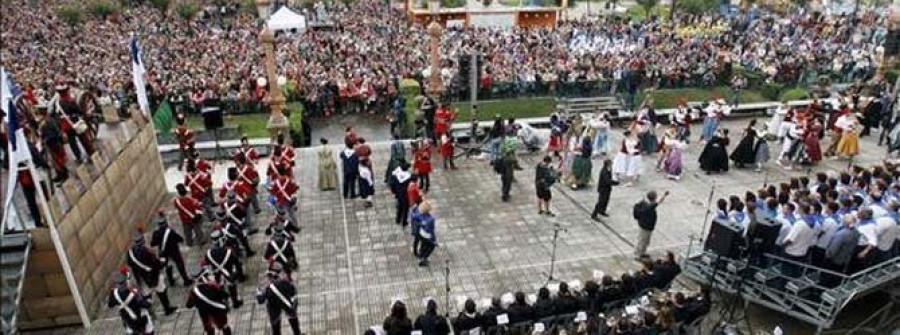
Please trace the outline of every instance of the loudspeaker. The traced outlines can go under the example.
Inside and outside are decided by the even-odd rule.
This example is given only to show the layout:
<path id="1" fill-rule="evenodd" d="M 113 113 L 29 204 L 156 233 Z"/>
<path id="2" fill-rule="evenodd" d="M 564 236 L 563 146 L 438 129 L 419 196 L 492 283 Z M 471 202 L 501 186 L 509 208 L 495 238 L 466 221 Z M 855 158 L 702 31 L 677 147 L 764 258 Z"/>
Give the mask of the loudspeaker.
<path id="1" fill-rule="evenodd" d="M 224 123 L 223 118 L 222 111 L 220 107 L 212 105 L 207 105 L 201 109 L 201 113 L 203 117 L 204 121 L 204 125 L 206 130 L 214 130 L 219 129 L 224 127 Z"/>
<path id="2" fill-rule="evenodd" d="M 761 217 L 756 224 L 751 226 L 747 233 L 748 248 L 751 258 L 756 259 L 760 258 L 764 253 L 768 253 L 772 254 L 776 251 L 776 247 L 775 243 L 781 228 L 781 223 L 771 218 L 765 217 Z"/>
<path id="3" fill-rule="evenodd" d="M 743 233 L 741 227 L 732 224 L 725 220 L 714 220 L 710 228 L 705 244 L 704 249 L 712 252 L 723 257 L 734 259 L 739 259 L 741 255 L 741 247 L 743 244 Z"/>

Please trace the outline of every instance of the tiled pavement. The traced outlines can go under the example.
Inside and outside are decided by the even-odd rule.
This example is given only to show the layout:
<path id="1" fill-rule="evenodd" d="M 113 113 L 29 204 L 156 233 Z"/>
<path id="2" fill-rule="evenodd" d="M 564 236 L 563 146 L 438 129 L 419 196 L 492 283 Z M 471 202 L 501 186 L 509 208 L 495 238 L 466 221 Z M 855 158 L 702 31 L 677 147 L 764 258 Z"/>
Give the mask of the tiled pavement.
<path id="1" fill-rule="evenodd" d="M 696 158 L 701 148 L 694 143 L 685 154 L 686 171 L 681 181 L 669 181 L 649 167 L 636 187 L 618 187 L 613 190 L 610 218 L 601 223 L 591 221 L 588 214 L 596 198 L 593 186 L 579 191 L 558 188 L 554 189 L 553 210 L 559 215 L 553 220 L 537 215 L 534 200 L 534 167 L 539 157 L 523 155 L 520 160 L 525 170 L 517 173 L 511 203 L 501 203 L 499 178 L 484 161 L 459 159 L 457 171 L 443 171 L 436 160 L 430 195 L 437 219 L 439 244 L 429 268 L 420 268 L 411 254 L 409 234 L 393 223 L 394 200 L 382 180 L 388 154 L 387 143 L 373 144 L 375 171 L 377 176 L 375 206 L 365 210 L 361 201 L 343 201 L 337 191 L 322 192 L 317 189 L 315 149 L 298 150 L 298 166 L 294 172 L 301 186 L 298 217 L 303 229 L 296 244 L 301 268 L 295 277 L 300 293 L 301 328 L 308 334 L 360 334 L 368 327 L 382 322 L 393 297 L 405 299 L 413 317 L 423 311 L 421 300 L 428 295 L 437 298 L 443 308 L 445 291 L 444 266 L 448 263 L 451 302 L 461 295 L 481 299 L 516 290 L 534 292 L 546 282 L 552 249 L 553 221 L 567 229 L 560 232 L 554 276 L 562 280 L 589 279 L 595 269 L 618 274 L 636 267 L 630 259 L 637 228 L 630 216 L 630 208 L 648 189 L 671 190 L 670 198 L 660 208 L 660 223 L 653 237 L 651 253 L 685 249 L 691 235 L 699 235 L 711 185 L 715 185 L 715 198 L 746 192 L 767 180 L 774 183 L 808 171 L 786 171 L 771 163 L 765 174 L 748 170 L 734 170 L 726 174 L 709 176 L 698 172 Z M 231 322 L 237 334 L 260 334 L 268 332 L 264 308 L 252 300 L 263 265 L 262 258 L 257 256 L 244 264 L 251 279 L 240 288 L 247 304 L 231 313 Z M 155 319 L 159 333 L 199 334 L 203 331 L 195 312 L 183 308 L 175 315 Z M 59 329 L 47 333 L 82 334 L 122 333 L 121 326 L 113 311 L 106 311 L 90 330 L 75 328 Z M 855 162 L 865 166 L 879 162 L 884 157 L 882 149 L 875 146 L 870 139 L 863 139 L 863 152 Z M 844 168 L 848 162 L 826 160 L 812 171 Z M 797 322 L 772 317 L 775 321 L 801 333 L 809 330 Z M 173 302 L 183 305 L 186 290 L 179 286 L 170 290 Z M 262 250 L 266 237 L 259 233 L 250 240 L 256 250 Z M 218 164 L 215 172 L 216 186 L 224 179 L 225 164 Z M 738 135 L 747 120 L 725 122 Z M 166 176 L 170 186 L 180 179 L 180 173 L 171 168 Z M 185 250 L 192 263 L 197 260 L 201 250 Z M 265 223 L 273 214 L 268 207 L 257 224 Z M 455 301 L 451 306 L 453 316 L 458 312 Z M 595 159 L 595 175 L 601 160 Z M 362 136 L 376 137 L 363 131 Z M 654 159 L 644 159 L 649 166 Z M 177 221 L 172 212 L 171 222 Z"/>

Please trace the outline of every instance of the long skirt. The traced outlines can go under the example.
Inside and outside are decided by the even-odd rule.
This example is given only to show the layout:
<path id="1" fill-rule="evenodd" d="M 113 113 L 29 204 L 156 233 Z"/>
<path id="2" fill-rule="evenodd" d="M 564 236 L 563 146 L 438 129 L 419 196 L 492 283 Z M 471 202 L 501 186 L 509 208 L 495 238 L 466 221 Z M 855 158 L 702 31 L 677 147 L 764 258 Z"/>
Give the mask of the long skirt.
<path id="1" fill-rule="evenodd" d="M 753 164 L 755 160 L 754 142 L 755 138 L 754 136 L 745 136 L 740 142 L 737 147 L 733 150 L 730 156 L 731 160 L 735 162 L 739 166 Z"/>
<path id="2" fill-rule="evenodd" d="M 837 146 L 837 151 L 838 155 L 845 156 L 856 156 L 859 152 L 859 144 L 858 135 L 854 132 L 844 132 Z"/>
<path id="3" fill-rule="evenodd" d="M 682 172 L 682 149 L 677 147 L 672 147 L 668 152 L 664 162 L 664 169 L 667 175 L 672 176 L 679 176 Z"/>
<path id="4" fill-rule="evenodd" d="M 642 157 L 639 155 L 630 155 L 620 152 L 616 156 L 613 162 L 613 173 L 619 175 L 629 176 L 629 177 L 642 175 L 643 171 Z"/>
<path id="5" fill-rule="evenodd" d="M 563 140 L 562 136 L 558 135 L 551 135 L 548 142 L 548 146 L 547 150 L 551 152 L 558 152 L 562 150 L 563 146 Z"/>
<path id="6" fill-rule="evenodd" d="M 766 140 L 760 139 L 757 143 L 755 151 L 755 163 L 759 164 L 766 163 L 770 158 L 770 152 L 768 144 Z"/>
<path id="7" fill-rule="evenodd" d="M 590 182 L 592 170 L 592 162 L 590 158 L 579 155 L 574 158 L 572 166 L 572 175 L 574 179 L 574 183 L 579 187 L 586 185 Z"/>
<path id="8" fill-rule="evenodd" d="M 336 165 L 333 161 L 329 162 L 324 162 L 320 161 L 318 172 L 318 188 L 321 190 L 331 190 L 337 188 L 338 182 L 338 178 L 336 169 Z"/>
<path id="9" fill-rule="evenodd" d="M 656 135 L 651 131 L 647 131 L 640 134 L 640 145 L 642 153 L 653 153 L 657 152 L 658 148 L 658 140 Z"/>
<path id="10" fill-rule="evenodd" d="M 596 153 L 605 155 L 609 152 L 610 144 L 609 145 L 608 133 L 604 131 L 599 131 L 595 137 L 594 142 L 594 152 Z"/>
<path id="11" fill-rule="evenodd" d="M 706 141 L 709 141 L 715 134 L 717 130 L 719 125 L 719 121 L 717 118 L 713 118 L 707 117 L 704 121 L 701 134 L 701 138 Z"/>
<path id="12" fill-rule="evenodd" d="M 818 136 L 807 136 L 804 141 L 809 161 L 812 165 L 822 160 L 822 154 L 819 142 Z"/>

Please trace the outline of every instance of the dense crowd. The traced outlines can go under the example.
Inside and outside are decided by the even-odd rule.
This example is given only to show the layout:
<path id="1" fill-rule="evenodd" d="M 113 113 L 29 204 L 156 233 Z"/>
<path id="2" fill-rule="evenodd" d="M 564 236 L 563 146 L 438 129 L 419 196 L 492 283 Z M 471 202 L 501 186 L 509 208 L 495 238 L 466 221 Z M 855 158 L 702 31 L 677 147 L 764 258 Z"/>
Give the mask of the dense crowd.
<path id="1" fill-rule="evenodd" d="M 456 80 L 459 57 L 476 51 L 485 57 L 480 87 L 489 93 L 494 83 L 514 83 L 515 90 L 552 89 L 566 83 L 617 81 L 631 93 L 640 85 L 676 86 L 730 83 L 737 66 L 755 81 L 808 82 L 822 74 L 846 81 L 873 75 L 887 31 L 884 17 L 869 12 L 855 25 L 847 17 L 823 17 L 801 12 L 786 16 L 772 16 L 755 10 L 729 19 L 711 16 L 680 16 L 673 25 L 654 20 L 638 22 L 610 18 L 560 22 L 556 29 L 448 28 L 442 41 L 443 60 L 440 74 L 452 90 L 467 86 Z M 256 80 L 264 76 L 258 39 L 259 26 L 253 10 L 236 3 L 206 10 L 189 21 L 141 3 L 124 8 L 121 14 L 101 20 L 92 16 L 76 27 L 68 24 L 56 13 L 61 5 L 74 2 L 58 0 L 35 6 L 24 0 L 3 2 L 3 9 L 11 18 L 2 22 L 3 40 L 2 63 L 19 82 L 45 95 L 52 95 L 52 83 L 67 82 L 83 88 L 96 88 L 98 95 L 124 100 L 130 81 L 128 42 L 131 32 L 141 39 L 152 97 L 169 96 L 190 106 L 216 96 L 253 105 L 264 97 L 264 83 Z M 348 6 L 339 1 L 325 5 L 334 28 L 280 33 L 276 56 L 290 97 L 306 102 L 309 109 L 323 113 L 385 109 L 398 92 L 402 78 L 422 79 L 429 71 L 427 35 L 424 28 L 407 20 L 404 12 L 383 5 L 381 1 L 363 0 Z"/>

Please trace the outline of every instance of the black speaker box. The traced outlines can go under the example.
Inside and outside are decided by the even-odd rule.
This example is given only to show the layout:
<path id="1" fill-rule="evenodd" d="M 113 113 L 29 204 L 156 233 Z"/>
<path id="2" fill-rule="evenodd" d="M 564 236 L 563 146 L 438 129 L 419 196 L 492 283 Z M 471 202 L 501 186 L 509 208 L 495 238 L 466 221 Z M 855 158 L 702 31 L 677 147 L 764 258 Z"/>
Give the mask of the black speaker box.
<path id="1" fill-rule="evenodd" d="M 748 231 L 747 238 L 748 244 L 748 248 L 751 254 L 757 257 L 761 256 L 765 253 L 773 253 L 776 251 L 776 247 L 775 243 L 781 228 L 781 223 L 771 218 L 759 218 L 757 224 L 753 225 Z"/>
<path id="2" fill-rule="evenodd" d="M 741 248 L 743 244 L 743 232 L 740 226 L 736 226 L 725 220 L 714 220 L 711 225 L 705 244 L 705 249 L 723 257 L 734 259 L 739 259 L 741 255 Z"/>
<path id="3" fill-rule="evenodd" d="M 214 130 L 223 128 L 224 126 L 223 114 L 221 108 L 217 106 L 206 106 L 201 109 L 201 113 L 204 121 L 204 125 L 206 130 Z"/>

